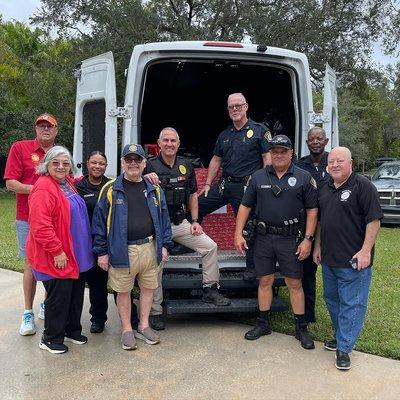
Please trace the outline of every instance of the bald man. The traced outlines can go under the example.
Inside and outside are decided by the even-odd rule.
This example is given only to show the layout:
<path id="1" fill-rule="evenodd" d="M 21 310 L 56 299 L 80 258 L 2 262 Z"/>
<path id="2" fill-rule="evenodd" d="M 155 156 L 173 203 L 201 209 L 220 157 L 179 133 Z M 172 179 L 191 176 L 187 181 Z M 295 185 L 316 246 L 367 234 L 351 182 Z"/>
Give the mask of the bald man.
<path id="1" fill-rule="evenodd" d="M 328 350 L 336 351 L 335 367 L 343 371 L 352 368 L 349 355 L 353 348 L 362 328 L 367 308 L 368 296 L 370 286 L 375 242 L 380 228 L 380 220 L 383 216 L 379 202 L 377 190 L 368 179 L 352 171 L 352 158 L 350 150 L 345 147 L 337 147 L 332 150 L 328 157 L 328 170 L 330 177 L 327 183 L 320 188 L 318 193 L 320 220 L 318 225 L 313 256 L 315 263 L 322 264 L 322 268 L 324 291 L 324 298 L 332 321 L 335 337 L 324 343 L 324 347 Z"/>

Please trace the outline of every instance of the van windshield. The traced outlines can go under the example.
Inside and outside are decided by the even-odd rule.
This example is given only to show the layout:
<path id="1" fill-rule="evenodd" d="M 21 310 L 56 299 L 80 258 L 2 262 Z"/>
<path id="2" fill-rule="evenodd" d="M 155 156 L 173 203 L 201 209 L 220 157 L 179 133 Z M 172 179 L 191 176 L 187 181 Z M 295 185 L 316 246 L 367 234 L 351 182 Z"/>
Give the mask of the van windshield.
<path id="1" fill-rule="evenodd" d="M 181 141 L 180 154 L 200 159 L 204 166 L 208 166 L 217 137 L 221 131 L 231 124 L 226 105 L 228 95 L 237 92 L 243 93 L 249 105 L 248 116 L 255 121 L 267 123 L 275 133 L 284 133 L 293 140 L 299 123 L 295 116 L 300 114 L 295 108 L 295 102 L 293 97 L 294 75 L 288 68 L 277 64 L 267 63 L 244 62 L 239 60 L 183 59 L 158 60 L 148 65 L 145 72 L 145 84 L 143 89 L 138 130 L 139 139 L 142 144 L 155 144 L 159 133 L 163 127 L 172 126 L 179 132 Z"/>

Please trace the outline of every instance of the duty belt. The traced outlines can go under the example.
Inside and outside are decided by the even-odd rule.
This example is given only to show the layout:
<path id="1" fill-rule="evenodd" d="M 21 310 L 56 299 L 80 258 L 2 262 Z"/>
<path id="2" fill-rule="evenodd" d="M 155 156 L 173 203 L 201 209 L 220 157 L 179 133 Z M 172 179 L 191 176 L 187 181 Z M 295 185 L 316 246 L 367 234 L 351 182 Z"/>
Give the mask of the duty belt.
<path id="1" fill-rule="evenodd" d="M 257 222 L 257 234 L 264 236 L 268 234 L 272 234 L 284 236 L 297 236 L 299 232 L 299 226 L 298 221 L 296 218 L 293 220 L 285 221 L 284 225 L 279 226 L 275 226 L 269 225 L 261 221 Z"/>
<path id="2" fill-rule="evenodd" d="M 250 176 L 241 177 L 227 176 L 222 177 L 228 182 L 237 183 L 246 183 L 249 177 Z"/>
<path id="3" fill-rule="evenodd" d="M 153 236 L 150 236 L 142 239 L 138 239 L 133 241 L 128 241 L 128 245 L 141 245 L 152 242 L 154 240 Z"/>

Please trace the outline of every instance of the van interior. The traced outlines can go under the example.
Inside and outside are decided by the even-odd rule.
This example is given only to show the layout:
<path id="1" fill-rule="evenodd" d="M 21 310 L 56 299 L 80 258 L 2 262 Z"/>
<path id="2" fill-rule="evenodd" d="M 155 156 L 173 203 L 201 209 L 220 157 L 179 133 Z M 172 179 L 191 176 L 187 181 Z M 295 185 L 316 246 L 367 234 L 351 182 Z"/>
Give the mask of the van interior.
<path id="1" fill-rule="evenodd" d="M 172 59 L 153 62 L 147 65 L 139 111 L 138 132 L 139 142 L 143 144 L 155 144 L 161 129 L 168 126 L 177 129 L 181 142 L 180 154 L 199 159 L 206 168 L 212 156 L 215 143 L 220 132 L 231 124 L 227 110 L 227 98 L 229 94 L 239 92 L 244 94 L 249 105 L 248 116 L 255 121 L 268 123 L 274 134 L 284 133 L 294 140 L 297 123 L 293 95 L 293 75 L 284 67 L 279 64 L 229 60 L 191 59 Z"/>

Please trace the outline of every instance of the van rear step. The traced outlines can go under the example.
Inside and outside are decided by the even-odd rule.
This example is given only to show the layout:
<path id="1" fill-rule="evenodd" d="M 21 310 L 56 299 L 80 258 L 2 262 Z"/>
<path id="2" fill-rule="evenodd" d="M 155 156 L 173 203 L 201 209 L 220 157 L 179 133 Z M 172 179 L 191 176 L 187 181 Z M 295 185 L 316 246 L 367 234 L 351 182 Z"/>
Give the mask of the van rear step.
<path id="1" fill-rule="evenodd" d="M 164 290 L 169 289 L 202 289 L 202 275 L 201 271 L 197 272 L 172 272 L 164 271 L 163 278 L 163 286 Z M 238 271 L 236 272 L 220 272 L 220 287 L 223 289 L 232 289 L 239 288 L 250 289 L 258 287 L 258 280 L 248 281 L 243 280 L 243 272 Z M 279 274 L 275 274 L 274 287 L 286 286 L 283 277 Z"/>
<path id="2" fill-rule="evenodd" d="M 258 309 L 258 303 L 257 298 L 232 298 L 230 306 L 216 306 L 212 304 L 203 302 L 201 299 L 179 299 L 177 300 L 165 299 L 165 310 L 167 315 L 186 314 L 215 313 L 256 313 Z M 287 311 L 288 307 L 286 303 L 278 296 L 273 298 L 273 302 L 271 307 L 271 311 L 276 312 L 280 312 Z"/>

